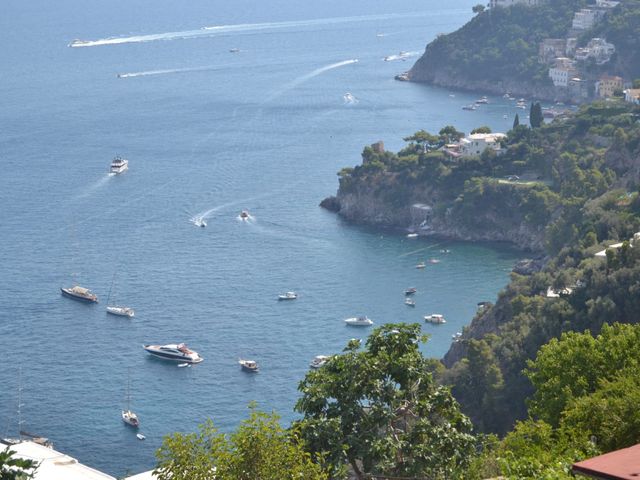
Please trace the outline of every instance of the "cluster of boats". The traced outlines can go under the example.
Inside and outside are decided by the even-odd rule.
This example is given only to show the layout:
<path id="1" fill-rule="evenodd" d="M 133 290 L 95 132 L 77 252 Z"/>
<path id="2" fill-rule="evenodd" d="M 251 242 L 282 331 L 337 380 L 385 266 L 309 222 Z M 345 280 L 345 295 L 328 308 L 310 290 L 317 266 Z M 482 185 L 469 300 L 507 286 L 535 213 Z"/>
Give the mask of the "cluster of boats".
<path id="1" fill-rule="evenodd" d="M 418 290 L 414 287 L 409 287 L 404 291 L 405 299 L 405 305 L 412 307 L 416 307 L 416 304 L 412 297 Z M 426 322 L 434 324 L 442 324 L 447 323 L 443 315 L 434 313 L 435 314 L 426 315 L 423 317 Z"/>
<path id="2" fill-rule="evenodd" d="M 473 111 L 477 110 L 478 106 L 484 104 L 488 104 L 489 102 L 487 97 L 486 96 L 482 96 L 481 98 L 476 100 L 474 103 L 463 106 L 462 109 L 465 110 Z"/>

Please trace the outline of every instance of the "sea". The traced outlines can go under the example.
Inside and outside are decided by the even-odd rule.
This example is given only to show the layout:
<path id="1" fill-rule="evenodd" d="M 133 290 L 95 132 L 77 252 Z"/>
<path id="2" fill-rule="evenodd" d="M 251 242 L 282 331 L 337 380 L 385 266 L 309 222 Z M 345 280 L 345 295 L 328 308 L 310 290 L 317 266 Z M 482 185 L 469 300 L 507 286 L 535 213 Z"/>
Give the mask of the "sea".
<path id="1" fill-rule="evenodd" d="M 323 1 L 312 4 L 290 0 L 247 1 L 195 0 L 3 0 L 0 9 L 0 246 L 0 436 L 15 437 L 20 429 L 50 438 L 57 449 L 116 477 L 153 468 L 164 435 L 193 431 L 209 417 L 221 431 L 232 431 L 248 414 L 248 404 L 279 413 L 285 426 L 293 419 L 298 386 L 315 355 L 339 353 L 351 338 L 365 339 L 372 329 L 345 326 L 344 318 L 367 314 L 378 326 L 388 322 L 418 322 L 430 337 L 423 354 L 439 358 L 449 349 L 453 336 L 472 320 L 479 301 L 495 301 L 520 253 L 508 246 L 407 237 L 405 233 L 353 226 L 319 207 L 319 201 L 337 191 L 339 169 L 360 163 L 363 146 L 382 140 L 391 151 L 403 147 L 403 138 L 422 128 L 435 133 L 446 124 L 467 132 L 484 124 L 496 131 L 508 131 L 518 110 L 508 99 L 492 97 L 474 112 L 461 109 L 482 95 L 396 81 L 393 76 L 409 69 L 429 41 L 468 22 L 476 0 Z M 190 369 L 150 357 L 141 345 L 185 342 L 205 359 Z M 85 304 L 60 296 L 60 288 L 78 283 L 99 295 L 99 304 Z M 130 383 L 131 408 L 140 416 L 143 442 L 120 419 Z M 134 307 L 134 319 L 106 315 L 107 302 Z M 109 176 L 109 163 L 117 154 L 129 160 L 127 173 Z M 261 369 L 258 374 L 242 373 L 238 359 L 256 359 Z M 446 315 L 446 325 L 428 325 L 421 319 L 432 312 Z M 417 287 L 415 309 L 404 305 L 404 288 Z M 277 295 L 292 290 L 300 295 L 296 301 L 280 302 Z M 238 218 L 242 209 L 251 213 L 247 221 Z M 414 268 L 419 261 L 428 262 L 424 270 Z M 195 226 L 203 218 L 207 228 Z"/>

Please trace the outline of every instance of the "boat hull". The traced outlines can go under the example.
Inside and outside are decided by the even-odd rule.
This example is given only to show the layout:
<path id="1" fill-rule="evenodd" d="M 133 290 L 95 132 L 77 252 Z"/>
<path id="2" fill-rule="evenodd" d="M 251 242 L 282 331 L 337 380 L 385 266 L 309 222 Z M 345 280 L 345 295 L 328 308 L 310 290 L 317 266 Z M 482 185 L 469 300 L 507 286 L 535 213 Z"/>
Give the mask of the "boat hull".
<path id="1" fill-rule="evenodd" d="M 127 309 L 125 310 L 119 307 L 107 307 L 106 311 L 109 314 L 117 316 L 129 317 L 130 318 L 134 317 L 134 311 L 131 309 Z"/>
<path id="2" fill-rule="evenodd" d="M 199 363 L 203 361 L 203 358 L 198 356 L 196 359 L 191 358 L 170 353 L 171 352 L 163 352 L 147 348 L 148 347 L 144 346 L 145 351 L 153 356 L 166 360 L 176 361 L 195 364 L 195 363 Z"/>
<path id="3" fill-rule="evenodd" d="M 96 296 L 90 297 L 80 296 L 68 291 L 63 288 L 59 289 L 61 290 L 62 295 L 75 300 L 88 303 L 98 303 L 98 300 Z"/>

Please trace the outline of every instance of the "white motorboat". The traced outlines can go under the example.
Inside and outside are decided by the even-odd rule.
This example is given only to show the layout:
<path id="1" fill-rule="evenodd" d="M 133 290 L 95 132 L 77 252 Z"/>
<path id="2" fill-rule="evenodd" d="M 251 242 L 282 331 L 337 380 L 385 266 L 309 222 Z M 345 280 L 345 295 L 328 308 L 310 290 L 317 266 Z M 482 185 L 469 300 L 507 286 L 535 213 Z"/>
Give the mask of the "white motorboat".
<path id="1" fill-rule="evenodd" d="M 190 363 L 199 363 L 203 361 L 203 358 L 196 352 L 189 349 L 183 342 L 178 344 L 156 345 L 143 345 L 144 350 L 153 355 L 163 359 L 180 361 Z"/>
<path id="2" fill-rule="evenodd" d="M 415 301 L 410 298 L 406 298 L 404 304 L 411 307 L 415 307 L 416 305 Z"/>
<path id="3" fill-rule="evenodd" d="M 425 321 L 434 324 L 442 324 L 446 323 L 446 321 L 443 315 L 439 314 L 433 314 L 429 315 L 425 315 L 424 318 Z"/>
<path id="4" fill-rule="evenodd" d="M 288 292 L 279 295 L 278 298 L 280 300 L 294 300 L 298 298 L 297 293 L 292 291 L 288 291 Z"/>
<path id="5" fill-rule="evenodd" d="M 125 316 L 130 318 L 134 317 L 135 313 L 133 309 L 129 307 L 123 306 L 107 306 L 106 309 L 107 313 L 118 316 Z"/>
<path id="6" fill-rule="evenodd" d="M 416 266 L 415 268 L 418 269 L 424 269 L 426 266 L 427 265 L 423 262 L 419 262 Z"/>
<path id="7" fill-rule="evenodd" d="M 70 288 L 61 287 L 61 291 L 63 295 L 74 299 L 88 302 L 97 303 L 98 299 L 96 295 L 92 293 L 89 289 L 77 285 Z"/>
<path id="8" fill-rule="evenodd" d="M 245 371 L 252 373 L 256 373 L 260 370 L 259 369 L 258 363 L 252 360 L 246 360 L 240 359 L 239 362 L 240 365 L 242 370 Z"/>
<path id="9" fill-rule="evenodd" d="M 477 104 L 488 104 L 488 98 L 485 96 L 484 96 L 474 102 Z"/>
<path id="10" fill-rule="evenodd" d="M 240 49 L 238 48 L 233 48 L 229 49 L 229 52 L 232 53 L 239 53 L 240 51 Z"/>
<path id="11" fill-rule="evenodd" d="M 462 107 L 463 110 L 467 110 L 472 111 L 476 110 L 477 108 L 474 104 L 470 104 Z"/>
<path id="12" fill-rule="evenodd" d="M 140 440 L 145 440 L 146 438 L 145 434 L 139 433 L 135 435 L 137 436 L 136 437 Z"/>
<path id="13" fill-rule="evenodd" d="M 417 238 L 418 236 L 418 234 L 416 233 L 409 233 L 408 235 L 407 233 L 407 238 Z"/>
<path id="14" fill-rule="evenodd" d="M 310 362 L 309 366 L 312 368 L 317 369 L 325 365 L 327 361 L 332 357 L 323 355 L 318 355 Z"/>
<path id="15" fill-rule="evenodd" d="M 128 160 L 122 158 L 118 156 L 117 156 L 112 160 L 110 168 L 110 172 L 116 174 L 120 174 L 127 170 L 128 168 Z"/>
<path id="16" fill-rule="evenodd" d="M 207 226 L 207 225 L 206 221 L 202 218 L 197 218 L 193 221 L 196 226 L 201 227 L 203 228 Z"/>
<path id="17" fill-rule="evenodd" d="M 366 316 L 356 316 L 358 317 L 353 317 L 345 319 L 344 321 L 347 325 L 356 326 L 369 326 L 373 324 L 373 321 Z"/>
<path id="18" fill-rule="evenodd" d="M 440 263 L 440 260 L 435 258 L 431 258 L 430 260 L 429 258 L 429 263 L 434 264 Z"/>
<path id="19" fill-rule="evenodd" d="M 250 215 L 248 211 L 246 210 L 242 210 L 239 216 L 241 220 L 248 220 L 250 217 Z"/>

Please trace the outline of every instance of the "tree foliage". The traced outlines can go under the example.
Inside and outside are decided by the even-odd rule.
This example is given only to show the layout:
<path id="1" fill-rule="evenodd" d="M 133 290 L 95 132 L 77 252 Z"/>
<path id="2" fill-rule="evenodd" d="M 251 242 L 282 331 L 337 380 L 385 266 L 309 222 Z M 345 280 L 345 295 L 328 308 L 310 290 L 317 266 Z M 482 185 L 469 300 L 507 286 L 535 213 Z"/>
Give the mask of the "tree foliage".
<path id="1" fill-rule="evenodd" d="M 162 446 L 156 453 L 158 464 L 154 472 L 159 480 L 263 480 L 296 479 L 326 480 L 328 477 L 317 463 L 312 462 L 310 456 L 305 450 L 295 431 L 286 431 L 280 425 L 278 416 L 257 411 L 252 407 L 249 418 L 242 423 L 237 430 L 229 435 L 219 433 L 210 420 L 201 425 L 198 432 L 186 434 L 178 433 L 165 437 Z"/>
<path id="2" fill-rule="evenodd" d="M 0 480 L 24 480 L 35 477 L 34 476 L 39 464 L 33 460 L 20 458 L 15 456 L 16 452 L 11 450 L 9 446 L 2 451 L 0 451 Z"/>
<path id="3" fill-rule="evenodd" d="M 336 477 L 344 476 L 346 464 L 361 479 L 367 475 L 424 476 L 431 478 L 452 478 L 467 463 L 473 447 L 473 438 L 470 434 L 470 421 L 461 414 L 455 401 L 447 388 L 437 385 L 432 378 L 430 362 L 422 356 L 418 348 L 420 342 L 425 340 L 418 324 L 391 324 L 375 329 L 362 350 L 358 341 L 351 341 L 342 355 L 335 356 L 321 369 L 309 373 L 299 387 L 302 395 L 295 408 L 304 415 L 298 425 L 304 439 L 315 454 L 322 454 Z"/>

